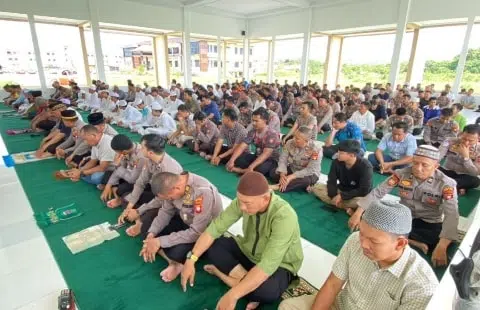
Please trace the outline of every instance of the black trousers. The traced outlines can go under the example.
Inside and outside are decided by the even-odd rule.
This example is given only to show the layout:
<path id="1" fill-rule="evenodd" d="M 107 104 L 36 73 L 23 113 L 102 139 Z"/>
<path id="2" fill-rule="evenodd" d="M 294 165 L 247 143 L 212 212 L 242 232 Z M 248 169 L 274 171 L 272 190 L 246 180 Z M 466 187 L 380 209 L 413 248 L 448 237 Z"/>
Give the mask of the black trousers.
<path id="1" fill-rule="evenodd" d="M 442 223 L 428 223 L 418 218 L 412 220 L 412 229 L 409 235 L 409 239 L 424 243 L 424 244 L 428 245 L 430 252 L 434 250 L 439 241 L 439 236 L 441 232 L 442 228 Z"/>
<path id="2" fill-rule="evenodd" d="M 295 122 L 296 121 L 292 118 L 287 118 L 284 123 L 284 126 L 287 127 L 293 127 L 293 126 Z"/>
<path id="3" fill-rule="evenodd" d="M 122 197 L 132 192 L 134 187 L 134 184 L 130 184 L 130 183 L 122 179 L 120 179 L 118 184 L 113 186 L 117 188 L 116 194 L 117 192 L 117 196 Z M 102 179 L 101 184 L 106 185 L 114 171 L 106 171 Z"/>
<path id="4" fill-rule="evenodd" d="M 209 155 L 213 154 L 214 148 L 215 147 L 210 144 L 199 142 L 199 152 L 204 152 L 208 155 Z M 193 138 L 192 140 L 188 140 L 185 144 L 193 153 L 195 144 Z"/>
<path id="5" fill-rule="evenodd" d="M 144 190 L 134 208 L 137 208 L 142 205 L 149 202 L 155 198 L 155 196 L 151 190 L 151 188 L 150 184 L 147 184 Z M 131 192 L 131 191 L 124 193 L 127 194 Z M 133 191 L 133 185 L 132 187 L 132 191 Z"/>
<path id="6" fill-rule="evenodd" d="M 167 257 L 171 260 L 175 262 L 183 264 L 185 262 L 187 253 L 193 249 L 194 243 L 189 243 L 185 244 L 180 244 L 167 248 L 162 248 Z M 158 234 L 155 236 L 157 237 L 169 235 L 173 233 L 186 230 L 190 228 L 189 226 L 185 224 L 177 213 L 170 221 L 170 223 Z M 146 225 L 142 219 L 142 232 Z M 148 233 L 148 229 L 151 225 L 151 221 L 147 228 L 147 232 L 144 236 L 145 238 Z M 158 209 L 155 209 L 155 214 L 158 214 Z M 152 221 L 156 216 L 152 220 Z"/>
<path id="7" fill-rule="evenodd" d="M 77 155 L 73 156 L 72 161 L 73 162 L 77 164 L 77 166 L 79 165 L 82 160 L 86 157 L 90 156 L 91 154 L 90 150 L 89 152 L 85 153 L 86 154 Z M 65 156 L 67 157 L 71 155 L 71 152 L 70 152 Z"/>
<path id="8" fill-rule="evenodd" d="M 234 239 L 225 237 L 220 237 L 215 241 L 206 254 L 209 261 L 219 269 L 223 273 L 228 275 L 234 267 L 240 264 L 242 267 L 248 271 L 256 265 L 251 261 L 242 252 Z M 295 277 L 291 272 L 283 268 L 278 268 L 271 276 L 256 289 L 244 297 L 251 302 L 272 303 L 280 299 L 282 294 L 288 287 L 291 282 Z"/>
<path id="9" fill-rule="evenodd" d="M 225 157 L 220 160 L 220 164 L 224 165 L 230 160 L 231 156 L 230 154 L 229 156 Z M 219 155 L 220 155 L 224 153 L 230 149 L 228 146 L 224 145 L 222 145 Z M 212 153 L 213 155 L 213 150 Z"/>
<path id="10" fill-rule="evenodd" d="M 446 170 L 445 168 L 441 167 L 440 166 L 439 170 L 449 177 L 453 179 L 457 182 L 457 190 L 463 189 L 466 190 L 474 188 L 477 188 L 480 184 L 480 180 L 478 177 L 465 174 L 459 174 L 452 170 Z"/>
<path id="11" fill-rule="evenodd" d="M 328 124 L 324 124 L 320 129 L 325 132 L 327 132 L 331 131 L 331 126 L 327 123 Z"/>
<path id="12" fill-rule="evenodd" d="M 418 127 L 420 128 L 415 128 L 414 127 L 413 132 L 412 134 L 416 136 L 421 134 L 423 131 L 423 126 L 422 128 Z"/>
<path id="13" fill-rule="evenodd" d="M 38 128 L 46 131 L 50 131 L 56 124 L 56 122 L 54 121 L 48 120 L 44 120 L 37 123 L 36 128 Z"/>
<path id="14" fill-rule="evenodd" d="M 52 144 L 51 145 L 47 147 L 46 151 L 51 154 L 56 154 L 56 148 L 66 140 L 64 139 L 60 140 L 59 142 Z"/>
<path id="15" fill-rule="evenodd" d="M 243 169 L 247 169 L 250 165 L 252 163 L 258 158 L 255 154 L 248 153 L 244 153 L 238 157 L 235 162 L 235 167 L 237 167 Z M 256 171 L 262 173 L 265 177 L 269 177 L 270 173 L 271 170 L 275 170 L 276 169 L 278 165 L 277 161 L 274 160 L 270 158 L 268 158 L 268 159 L 254 169 Z"/>
<path id="16" fill-rule="evenodd" d="M 297 178 L 291 181 L 284 192 L 287 192 L 295 190 L 306 190 L 307 187 L 314 184 L 319 180 L 318 176 L 314 175 L 310 175 L 302 178 Z M 270 178 L 275 184 L 279 183 L 280 179 L 280 174 L 277 173 L 276 170 L 271 170 L 270 177 Z M 290 168 L 291 167 L 287 167 L 287 171 L 288 175 L 289 175 L 293 173 Z"/>

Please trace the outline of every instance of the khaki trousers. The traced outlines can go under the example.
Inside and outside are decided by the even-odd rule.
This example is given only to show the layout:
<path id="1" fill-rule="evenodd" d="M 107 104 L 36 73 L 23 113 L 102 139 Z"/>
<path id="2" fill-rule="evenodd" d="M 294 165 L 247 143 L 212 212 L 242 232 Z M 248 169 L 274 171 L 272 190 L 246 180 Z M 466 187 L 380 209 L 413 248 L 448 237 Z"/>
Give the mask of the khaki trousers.
<path id="1" fill-rule="evenodd" d="M 310 310 L 312 307 L 314 303 L 316 295 L 303 295 L 303 296 L 292 298 L 287 299 L 280 303 L 278 310 Z"/>
<path id="2" fill-rule="evenodd" d="M 312 193 L 325 203 L 331 205 L 335 206 L 335 205 L 332 200 L 328 195 L 327 185 L 325 184 L 316 184 L 312 189 Z M 356 197 L 354 198 L 349 200 L 345 200 L 341 202 L 339 208 L 344 209 L 350 208 L 355 209 L 358 207 L 357 202 L 363 197 Z"/>

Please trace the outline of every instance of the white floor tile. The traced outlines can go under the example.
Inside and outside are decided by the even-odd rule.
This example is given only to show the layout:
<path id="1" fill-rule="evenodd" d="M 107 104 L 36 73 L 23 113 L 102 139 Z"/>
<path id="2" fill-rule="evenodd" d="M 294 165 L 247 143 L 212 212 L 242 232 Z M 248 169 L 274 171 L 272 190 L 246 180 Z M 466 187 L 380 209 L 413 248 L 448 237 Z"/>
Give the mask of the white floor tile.
<path id="1" fill-rule="evenodd" d="M 35 301 L 20 307 L 16 308 L 16 310 L 42 310 L 57 309 L 58 307 L 58 297 L 60 294 L 62 287 L 61 289 L 55 290 L 52 292 Z"/>
<path id="2" fill-rule="evenodd" d="M 331 271 L 334 262 L 336 257 L 330 253 L 312 244 L 309 247 L 307 243 L 307 246 L 303 248 L 304 254 L 304 258 L 302 266 L 299 272 L 299 275 L 304 278 L 314 286 L 317 288 L 320 288 L 328 277 Z M 304 240 L 301 241 L 304 243 Z"/>
<path id="3" fill-rule="evenodd" d="M 2 200 L 2 215 L 0 218 L 0 227 L 2 227 L 23 221 L 27 219 L 32 219 L 33 213 L 28 200 L 20 184 L 21 183 L 16 182 L 0 186 L 0 196 Z"/>
<path id="4" fill-rule="evenodd" d="M 27 220 L 0 227 L 0 249 L 29 240 L 39 237 L 43 235 L 41 231 L 38 227 L 34 219 L 32 217 L 28 220 Z"/>

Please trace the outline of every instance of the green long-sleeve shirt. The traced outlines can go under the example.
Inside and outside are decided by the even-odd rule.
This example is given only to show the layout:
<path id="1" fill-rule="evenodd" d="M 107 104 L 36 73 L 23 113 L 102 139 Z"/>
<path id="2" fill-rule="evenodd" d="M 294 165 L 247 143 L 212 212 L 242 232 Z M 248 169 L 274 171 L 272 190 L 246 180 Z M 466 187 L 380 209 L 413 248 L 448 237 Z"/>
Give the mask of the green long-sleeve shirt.
<path id="1" fill-rule="evenodd" d="M 270 203 L 267 210 L 263 213 L 251 215 L 242 212 L 237 199 L 233 200 L 229 206 L 210 224 L 206 231 L 215 239 L 223 235 L 228 229 L 232 225 L 241 218 L 243 218 L 243 236 L 238 236 L 234 237 L 242 252 L 254 263 L 267 274 L 271 275 L 280 267 L 287 269 L 296 275 L 301 266 L 303 259 L 303 253 L 301 242 L 300 232 L 297 215 L 291 206 L 284 200 L 272 192 Z"/>
<path id="2" fill-rule="evenodd" d="M 467 123 L 466 117 L 459 113 L 454 118 L 454 122 L 455 120 L 458 124 L 460 129 L 460 132 L 462 132 Z"/>

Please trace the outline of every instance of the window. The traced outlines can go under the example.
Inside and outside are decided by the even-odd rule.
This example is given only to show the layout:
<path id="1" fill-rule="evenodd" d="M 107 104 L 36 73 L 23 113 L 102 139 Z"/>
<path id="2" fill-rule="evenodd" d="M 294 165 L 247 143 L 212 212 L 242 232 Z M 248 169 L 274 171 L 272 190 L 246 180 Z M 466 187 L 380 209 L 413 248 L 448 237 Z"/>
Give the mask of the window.
<path id="1" fill-rule="evenodd" d="M 249 62 L 249 67 L 251 70 L 252 66 L 252 62 Z"/>
<path id="2" fill-rule="evenodd" d="M 255 43 L 251 45 L 251 51 L 252 51 L 251 55 L 250 60 L 252 64 L 252 68 L 249 70 L 251 78 L 257 80 L 257 81 L 261 80 L 266 81 L 267 79 L 268 63 L 268 50 L 269 42 L 262 42 L 260 43 Z"/>
<path id="3" fill-rule="evenodd" d="M 214 53 L 217 53 L 218 51 L 218 46 L 216 45 L 214 46 L 213 47 Z"/>
<path id="4" fill-rule="evenodd" d="M 175 62 L 175 67 L 178 68 L 179 67 L 179 63 L 177 59 Z"/>
<path id="5" fill-rule="evenodd" d="M 242 48 L 240 48 L 240 55 L 243 55 L 244 49 Z"/>
<path id="6" fill-rule="evenodd" d="M 199 60 L 195 60 L 194 63 L 195 63 L 195 67 L 198 67 L 196 68 L 200 67 L 200 61 Z"/>
<path id="7" fill-rule="evenodd" d="M 239 48 L 235 47 L 235 55 L 239 54 L 238 53 L 238 49 Z"/>
<path id="8" fill-rule="evenodd" d="M 275 41 L 275 49 L 273 69 L 273 77 L 274 79 L 294 81 L 299 81 L 300 75 L 300 71 L 303 47 L 303 42 L 304 40 L 302 35 L 302 38 L 287 39 L 279 40 Z"/>
<path id="9" fill-rule="evenodd" d="M 213 61 L 213 67 L 216 68 L 218 67 L 218 62 L 217 61 Z"/>
<path id="10" fill-rule="evenodd" d="M 328 36 L 321 36 L 319 37 L 312 37 L 310 44 L 310 49 L 308 65 L 308 75 L 307 73 L 308 80 L 322 84 L 323 82 L 324 68 L 324 64 L 326 59 L 328 40 Z"/>
<path id="11" fill-rule="evenodd" d="M 174 47 L 173 50 L 174 55 L 175 54 L 179 54 L 180 53 L 179 49 L 180 51 L 179 47 Z"/>
<path id="12" fill-rule="evenodd" d="M 252 56 L 253 50 L 254 49 L 250 48 L 249 51 L 250 56 Z"/>
<path id="13" fill-rule="evenodd" d="M 239 62 L 235 62 L 235 68 L 239 68 Z"/>

